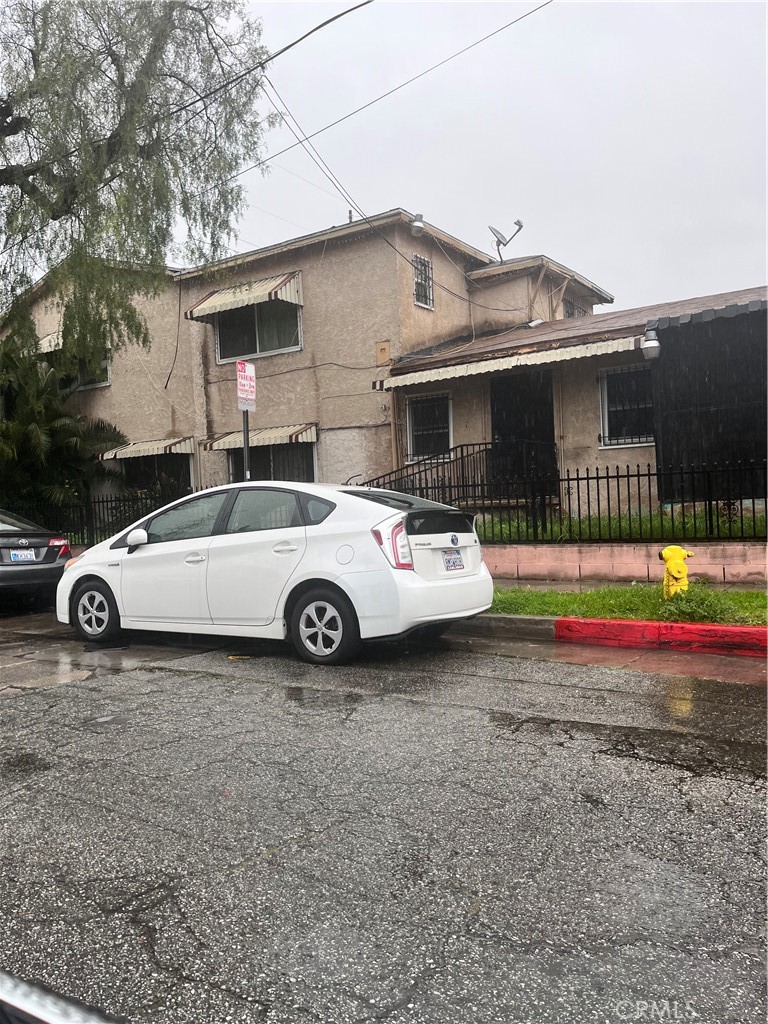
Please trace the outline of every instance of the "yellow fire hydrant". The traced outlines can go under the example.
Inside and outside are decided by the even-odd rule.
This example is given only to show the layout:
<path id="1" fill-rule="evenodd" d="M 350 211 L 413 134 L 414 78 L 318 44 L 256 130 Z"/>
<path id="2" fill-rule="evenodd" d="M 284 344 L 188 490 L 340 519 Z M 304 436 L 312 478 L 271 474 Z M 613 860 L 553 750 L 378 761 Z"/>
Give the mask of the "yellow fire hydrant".
<path id="1" fill-rule="evenodd" d="M 689 586 L 688 575 L 688 570 L 685 560 L 695 554 L 677 545 L 670 545 L 659 551 L 659 558 L 665 562 L 665 572 L 663 582 L 663 596 L 666 601 L 676 594 L 687 590 Z"/>

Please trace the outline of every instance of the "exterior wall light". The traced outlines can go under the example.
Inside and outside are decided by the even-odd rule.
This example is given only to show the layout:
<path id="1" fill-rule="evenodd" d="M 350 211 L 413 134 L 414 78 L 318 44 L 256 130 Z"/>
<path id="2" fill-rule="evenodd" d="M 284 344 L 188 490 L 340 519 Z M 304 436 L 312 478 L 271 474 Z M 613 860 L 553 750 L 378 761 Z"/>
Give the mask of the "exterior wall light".
<path id="1" fill-rule="evenodd" d="M 646 330 L 644 338 L 641 344 L 641 351 L 645 360 L 650 360 L 658 358 L 660 351 L 660 345 L 655 328 L 650 330 Z"/>
<path id="2" fill-rule="evenodd" d="M 425 228 L 422 214 L 419 213 L 415 215 L 414 219 L 411 223 L 411 234 L 415 237 L 420 237 L 424 234 Z"/>

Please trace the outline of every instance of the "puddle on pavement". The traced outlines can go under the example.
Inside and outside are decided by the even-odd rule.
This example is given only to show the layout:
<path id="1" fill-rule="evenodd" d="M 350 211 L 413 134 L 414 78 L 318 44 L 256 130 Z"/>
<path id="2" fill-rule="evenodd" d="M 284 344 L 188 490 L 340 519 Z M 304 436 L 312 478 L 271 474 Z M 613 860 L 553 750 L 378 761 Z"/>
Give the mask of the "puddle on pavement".
<path id="1" fill-rule="evenodd" d="M 286 702 L 311 711 L 338 713 L 348 720 L 364 699 L 362 695 L 354 693 L 342 693 L 337 691 L 313 689 L 291 686 L 283 689 Z"/>

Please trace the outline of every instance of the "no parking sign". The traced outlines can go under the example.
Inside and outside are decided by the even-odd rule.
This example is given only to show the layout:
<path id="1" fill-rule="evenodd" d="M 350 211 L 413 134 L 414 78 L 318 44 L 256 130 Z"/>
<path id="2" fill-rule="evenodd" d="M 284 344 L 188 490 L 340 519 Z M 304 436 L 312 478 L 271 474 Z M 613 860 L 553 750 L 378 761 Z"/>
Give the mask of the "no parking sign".
<path id="1" fill-rule="evenodd" d="M 255 365 L 244 361 L 237 361 L 236 365 L 237 371 L 237 388 L 238 410 L 246 412 L 255 412 L 255 398 L 256 394 L 255 373 Z"/>

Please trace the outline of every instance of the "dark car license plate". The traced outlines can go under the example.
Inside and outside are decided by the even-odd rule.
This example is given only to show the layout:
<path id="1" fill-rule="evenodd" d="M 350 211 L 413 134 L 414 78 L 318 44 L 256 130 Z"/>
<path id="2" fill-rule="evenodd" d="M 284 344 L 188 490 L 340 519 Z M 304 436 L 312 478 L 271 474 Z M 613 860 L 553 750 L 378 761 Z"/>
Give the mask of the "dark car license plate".
<path id="1" fill-rule="evenodd" d="M 35 561 L 35 552 L 32 550 L 28 550 L 21 549 L 19 550 L 11 550 L 10 555 L 12 562 L 22 562 Z"/>

